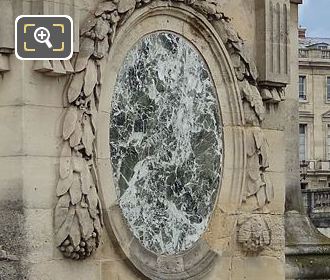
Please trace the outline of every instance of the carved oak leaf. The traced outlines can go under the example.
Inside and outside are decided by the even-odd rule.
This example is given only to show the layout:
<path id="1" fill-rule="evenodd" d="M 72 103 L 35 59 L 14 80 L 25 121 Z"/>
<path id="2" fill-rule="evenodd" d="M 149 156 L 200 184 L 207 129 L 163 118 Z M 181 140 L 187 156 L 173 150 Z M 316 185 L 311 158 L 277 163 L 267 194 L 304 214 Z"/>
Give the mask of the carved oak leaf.
<path id="1" fill-rule="evenodd" d="M 72 158 L 72 162 L 73 170 L 76 172 L 80 173 L 82 172 L 85 165 L 85 161 L 82 157 L 76 156 Z"/>
<path id="2" fill-rule="evenodd" d="M 266 184 L 263 184 L 264 186 L 262 186 L 259 190 L 256 195 L 258 204 L 259 206 L 259 208 L 263 208 L 267 202 L 266 194 L 265 185 Z"/>
<path id="3" fill-rule="evenodd" d="M 94 94 L 91 98 L 90 105 L 91 118 L 91 122 L 94 133 L 96 133 L 97 127 L 98 114 L 95 102 L 95 99 Z"/>
<path id="4" fill-rule="evenodd" d="M 111 1 L 106 2 L 100 3 L 95 13 L 95 16 L 99 16 L 105 12 L 111 12 L 117 9 L 117 5 Z"/>
<path id="5" fill-rule="evenodd" d="M 99 17 L 96 24 L 95 29 L 95 33 L 96 37 L 98 40 L 102 40 L 105 39 L 105 38 L 110 31 L 111 30 L 110 27 L 109 22 L 105 20 L 101 17 Z"/>
<path id="6" fill-rule="evenodd" d="M 88 239 L 92 236 L 94 230 L 93 221 L 89 214 L 88 209 L 86 208 L 81 207 L 78 203 L 76 207 L 76 212 L 78 216 L 79 223 L 82 231 L 82 237 L 87 240 Z"/>
<path id="7" fill-rule="evenodd" d="M 92 166 L 91 164 L 90 170 L 92 186 L 99 186 L 99 184 L 96 168 L 94 164 Z"/>
<path id="8" fill-rule="evenodd" d="M 123 25 L 135 10 L 135 7 L 132 8 L 125 13 L 121 18 L 121 20 L 119 24 L 119 26 Z"/>
<path id="9" fill-rule="evenodd" d="M 78 109 L 74 106 L 70 106 L 68 109 L 64 119 L 63 126 L 63 139 L 66 140 L 72 135 L 75 129 L 78 117 Z"/>
<path id="10" fill-rule="evenodd" d="M 86 195 L 90 192 L 91 180 L 92 180 L 90 172 L 88 167 L 86 163 L 85 163 L 81 173 L 80 172 L 81 186 L 82 193 Z"/>
<path id="11" fill-rule="evenodd" d="M 246 182 L 247 188 L 247 197 L 250 197 L 257 194 L 257 193 L 260 189 L 260 187 L 262 184 L 262 183 L 261 179 L 256 180 L 256 181 L 250 179 L 252 178 L 250 178 L 248 179 L 247 180 L 247 184 Z"/>
<path id="12" fill-rule="evenodd" d="M 197 1 L 192 4 L 192 5 L 195 9 L 204 14 L 208 15 L 212 15 L 216 14 L 216 5 L 212 3 L 204 1 Z"/>
<path id="13" fill-rule="evenodd" d="M 55 210 L 55 222 L 54 220 L 55 226 L 55 233 L 57 233 L 59 229 L 63 224 L 67 217 L 69 210 L 70 201 L 70 197 L 68 193 L 66 193 L 66 194 L 59 198 Z"/>
<path id="14" fill-rule="evenodd" d="M 103 217 L 103 212 L 100 200 L 98 197 L 98 206 L 97 206 L 99 213 L 98 217 L 100 220 L 101 225 L 104 226 Z"/>
<path id="15" fill-rule="evenodd" d="M 95 137 L 93 132 L 92 129 L 90 118 L 89 116 L 85 114 L 83 118 L 83 131 L 82 142 L 85 148 L 86 153 L 88 156 L 92 155 L 93 151 L 93 142 Z"/>
<path id="16" fill-rule="evenodd" d="M 133 8 L 135 8 L 136 2 L 136 0 L 120 0 L 118 4 L 118 12 L 120 13 L 124 13 Z"/>
<path id="17" fill-rule="evenodd" d="M 73 219 L 73 222 L 70 230 L 70 234 L 69 234 L 71 238 L 73 246 L 76 247 L 80 244 L 81 237 L 79 225 L 78 218 L 76 214 Z"/>
<path id="18" fill-rule="evenodd" d="M 73 182 L 69 191 L 71 199 L 71 203 L 74 205 L 75 205 L 80 202 L 82 197 L 81 186 L 79 175 L 76 173 L 74 173 L 73 176 Z"/>
<path id="19" fill-rule="evenodd" d="M 58 197 L 64 195 L 70 188 L 73 182 L 73 175 L 72 168 L 69 175 L 69 176 L 64 179 L 59 179 L 56 190 L 56 193 Z"/>
<path id="20" fill-rule="evenodd" d="M 114 31 L 117 24 L 120 20 L 121 18 L 119 14 L 118 15 L 118 11 L 115 11 L 111 13 L 110 16 L 110 23 L 112 24 L 112 28 Z M 114 33 L 113 31 L 112 33 Z"/>
<path id="21" fill-rule="evenodd" d="M 93 60 L 89 60 L 87 66 L 84 79 L 84 90 L 83 90 L 86 97 L 90 96 L 93 92 L 94 88 L 97 83 L 97 68 L 95 63 Z"/>
<path id="22" fill-rule="evenodd" d="M 84 80 L 84 74 L 83 72 L 81 73 L 76 73 L 74 76 L 68 89 L 68 93 L 67 94 L 69 103 L 71 103 L 75 101 L 79 96 L 82 90 L 82 88 Z"/>
<path id="23" fill-rule="evenodd" d="M 258 90 L 255 86 L 251 85 L 248 81 L 244 79 L 243 81 L 239 82 L 239 84 L 243 98 L 244 98 L 250 103 L 251 107 L 253 107 L 257 116 L 261 122 L 264 118 L 265 110 L 262 99 Z"/>
<path id="24" fill-rule="evenodd" d="M 94 28 L 97 22 L 97 18 L 95 16 L 91 15 L 92 16 L 89 16 L 80 29 L 80 35 L 83 35 L 88 32 Z"/>
<path id="25" fill-rule="evenodd" d="M 255 63 L 251 62 L 248 62 L 247 64 L 248 66 L 250 75 L 255 82 L 258 78 L 258 73 Z"/>
<path id="26" fill-rule="evenodd" d="M 230 53 L 231 61 L 232 63 L 234 68 L 240 67 L 241 62 L 241 58 L 239 54 L 240 53 L 234 52 L 231 55 Z"/>
<path id="27" fill-rule="evenodd" d="M 60 246 L 63 242 L 68 236 L 70 231 L 74 216 L 75 212 L 75 209 L 72 207 L 70 207 L 67 215 L 65 221 L 59 229 L 56 234 L 55 239 L 56 246 Z"/>
<path id="28" fill-rule="evenodd" d="M 248 131 L 247 130 L 246 137 L 246 145 L 247 155 L 250 157 L 254 155 L 257 151 L 255 145 L 255 143 L 252 132 Z"/>
<path id="29" fill-rule="evenodd" d="M 254 155 L 250 157 L 247 164 L 248 174 L 250 178 L 254 181 L 257 181 L 260 177 L 260 167 L 258 154 L 255 153 Z"/>
<path id="30" fill-rule="evenodd" d="M 243 61 L 241 60 L 240 59 L 240 64 L 239 66 L 234 68 L 236 75 L 236 76 L 239 81 L 243 81 L 245 78 L 246 71 L 246 67 Z"/>
<path id="31" fill-rule="evenodd" d="M 253 135 L 255 142 L 256 148 L 259 149 L 260 149 L 263 144 L 264 140 L 263 134 L 260 128 L 255 128 L 253 131 Z"/>
<path id="32" fill-rule="evenodd" d="M 95 218 L 93 219 L 97 218 L 97 212 L 98 198 L 97 191 L 94 185 L 93 187 L 91 187 L 88 194 L 87 195 L 87 202 L 89 206 L 89 210 L 91 217 Z"/>
<path id="33" fill-rule="evenodd" d="M 260 175 L 260 171 L 258 161 L 258 157 L 256 154 L 252 159 L 248 160 L 248 167 L 247 174 L 248 172 L 247 183 L 247 190 L 248 196 L 255 195 L 260 189 L 260 187 L 264 185 Z"/>
<path id="34" fill-rule="evenodd" d="M 94 51 L 94 44 L 95 44 L 94 40 L 88 37 L 84 37 L 80 45 L 80 51 L 77 58 L 75 66 L 75 70 L 76 72 L 80 72 L 84 70 L 86 67 L 89 59 L 93 53 Z"/>
<path id="35" fill-rule="evenodd" d="M 230 40 L 232 42 L 239 42 L 240 40 L 240 39 L 237 32 L 235 30 L 232 25 L 225 21 L 223 23 L 224 29 L 227 35 L 229 41 Z"/>
<path id="36" fill-rule="evenodd" d="M 96 44 L 96 54 L 95 54 L 99 60 L 100 59 L 103 58 L 107 53 L 109 49 L 110 45 L 109 47 L 109 41 L 106 39 L 105 39 L 101 41 L 97 41 Z"/>
<path id="37" fill-rule="evenodd" d="M 117 27 L 117 23 L 115 23 L 117 22 L 113 23 L 112 28 L 112 32 L 109 37 L 109 43 L 113 44 L 115 36 L 116 36 Z"/>
<path id="38" fill-rule="evenodd" d="M 260 146 L 261 163 L 262 167 L 265 169 L 269 167 L 269 162 L 268 157 L 269 151 L 268 153 L 269 148 L 268 143 L 265 138 L 261 147 Z"/>
<path id="39" fill-rule="evenodd" d="M 82 115 L 81 113 L 77 120 L 76 125 L 74 129 L 74 131 L 70 137 L 70 145 L 73 149 L 76 145 L 77 146 L 80 144 L 82 136 L 82 122 L 81 115 Z"/>
<path id="40" fill-rule="evenodd" d="M 67 178 L 69 176 L 72 169 L 71 168 L 71 148 L 68 141 L 65 141 L 62 148 L 60 159 L 60 178 L 63 179 Z"/>
<path id="41" fill-rule="evenodd" d="M 264 173 L 263 175 L 266 186 L 265 188 L 267 201 L 269 203 L 274 200 L 274 196 L 275 196 L 274 192 L 274 188 L 272 182 L 269 177 L 267 173 Z"/>
<path id="42" fill-rule="evenodd" d="M 262 121 L 264 120 L 265 110 L 264 104 L 259 91 L 257 87 L 252 85 L 253 86 L 251 86 L 254 99 L 254 107 L 257 114 L 260 120 Z"/>
<path id="43" fill-rule="evenodd" d="M 229 38 L 226 30 L 224 26 L 224 25 L 223 21 L 213 21 L 212 25 L 213 25 L 220 37 L 223 43 L 226 45 L 228 41 L 228 37 Z"/>
<path id="44" fill-rule="evenodd" d="M 100 234 L 101 236 L 102 230 L 102 226 L 99 218 L 95 218 L 93 224 L 95 229 L 99 236 Z"/>

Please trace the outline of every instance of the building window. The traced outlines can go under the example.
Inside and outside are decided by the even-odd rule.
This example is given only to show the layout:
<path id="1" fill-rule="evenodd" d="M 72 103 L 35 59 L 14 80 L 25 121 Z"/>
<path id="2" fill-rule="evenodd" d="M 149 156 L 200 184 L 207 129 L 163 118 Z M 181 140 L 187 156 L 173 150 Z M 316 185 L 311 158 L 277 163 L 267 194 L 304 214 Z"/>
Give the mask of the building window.
<path id="1" fill-rule="evenodd" d="M 307 101 L 306 92 L 306 76 L 299 76 L 299 100 L 305 101 L 306 99 Z"/>
<path id="2" fill-rule="evenodd" d="M 330 101 L 330 77 L 327 77 L 327 101 Z"/>
<path id="3" fill-rule="evenodd" d="M 307 129 L 307 125 L 305 124 L 299 124 L 299 157 L 300 161 L 305 160 L 306 160 L 306 146 L 307 140 L 306 142 Z"/>

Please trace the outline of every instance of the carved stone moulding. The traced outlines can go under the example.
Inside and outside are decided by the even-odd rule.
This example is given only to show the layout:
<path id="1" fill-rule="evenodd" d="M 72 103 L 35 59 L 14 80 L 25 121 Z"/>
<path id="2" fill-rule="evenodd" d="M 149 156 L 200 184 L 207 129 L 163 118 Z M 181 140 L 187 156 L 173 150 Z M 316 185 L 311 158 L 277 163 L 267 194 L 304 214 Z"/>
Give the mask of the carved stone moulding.
<path id="1" fill-rule="evenodd" d="M 73 65 L 72 65 L 70 60 L 58 61 L 60 60 L 54 60 L 50 61 L 46 60 L 40 60 L 34 62 L 33 70 L 44 74 L 50 76 L 57 76 L 68 75 L 74 73 Z"/>
<path id="2" fill-rule="evenodd" d="M 253 171 L 261 178 L 262 184 L 251 186 L 257 190 L 253 195 L 264 192 L 266 186 L 264 173 L 268 166 L 265 140 L 258 128 L 264 117 L 265 111 L 263 99 L 257 80 L 258 76 L 256 67 L 246 54 L 244 42 L 230 24 L 229 20 L 221 11 L 220 6 L 213 2 L 205 1 L 186 2 L 121 0 L 101 3 L 95 13 L 86 22 L 81 29 L 80 49 L 75 60 L 74 73 L 65 93 L 69 105 L 63 121 L 63 146 L 60 163 L 60 176 L 57 188 L 58 202 L 55 211 L 55 222 L 56 244 L 67 258 L 82 259 L 91 255 L 99 246 L 103 225 L 103 209 L 105 209 L 105 221 L 109 233 L 113 232 L 122 249 L 134 265 L 147 276 L 153 279 L 177 279 L 200 278 L 212 268 L 216 255 L 202 237 L 188 249 L 176 255 L 161 255 L 146 249 L 133 234 L 123 214 L 117 194 L 111 160 L 109 126 L 110 126 L 111 102 L 118 72 L 128 52 L 140 38 L 156 31 L 165 31 L 179 34 L 189 41 L 202 55 L 209 68 L 216 88 L 223 128 L 223 151 L 229 150 L 231 157 L 224 157 L 222 176 L 226 181 L 221 183 L 216 206 L 230 213 L 237 213 L 246 192 L 246 172 L 247 164 L 251 163 L 252 180 L 256 180 Z M 250 113 L 256 130 L 251 135 L 251 150 L 246 149 L 244 125 L 248 122 L 246 109 Z M 60 61 L 50 66 L 46 64 L 36 67 L 45 71 L 55 67 Z M 257 208 L 261 208 L 270 201 L 271 196 L 265 198 Z M 262 163 L 253 160 L 260 157 L 264 159 Z M 278 99 L 274 90 L 273 95 Z"/>
<path id="3" fill-rule="evenodd" d="M 101 65 L 103 80 L 98 111 L 103 112 L 103 116 L 99 123 L 96 138 L 98 154 L 98 165 L 101 199 L 106 210 L 105 220 L 112 226 L 108 231 L 113 232 L 118 242 L 128 258 L 142 273 L 151 279 L 200 279 L 212 269 L 217 255 L 202 236 L 187 249 L 174 254 L 160 254 L 146 248 L 134 234 L 124 215 L 120 202 L 112 165 L 109 158 L 111 152 L 109 144 L 112 138 L 109 127 L 114 89 L 119 71 L 127 54 L 142 37 L 162 31 L 171 32 L 182 36 L 193 45 L 203 56 L 213 78 L 220 107 L 219 113 L 224 127 L 224 151 L 229 150 L 233 151 L 232 157 L 224 158 L 223 177 L 232 178 L 231 182 L 222 183 L 218 201 L 226 201 L 226 205 L 238 209 L 243 191 L 244 168 L 234 169 L 240 165 L 244 166 L 244 132 L 242 127 L 244 123 L 240 93 L 229 55 L 217 31 L 203 14 L 182 3 L 162 1 L 155 1 L 136 10 L 117 31 L 117 35 L 111 46 L 108 59 L 109 63 Z M 112 4 L 108 3 L 107 9 L 111 8 Z M 92 36 L 93 32 L 89 31 L 88 36 Z"/>
<path id="4" fill-rule="evenodd" d="M 10 70 L 9 55 L 9 54 L 0 53 L 0 73 L 6 72 Z"/>

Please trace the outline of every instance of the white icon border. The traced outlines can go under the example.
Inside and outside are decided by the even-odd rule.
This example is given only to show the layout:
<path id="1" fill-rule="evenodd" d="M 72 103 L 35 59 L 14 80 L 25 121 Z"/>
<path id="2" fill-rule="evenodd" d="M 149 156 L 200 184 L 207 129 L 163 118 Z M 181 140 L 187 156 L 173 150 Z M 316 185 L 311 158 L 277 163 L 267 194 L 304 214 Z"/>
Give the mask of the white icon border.
<path id="1" fill-rule="evenodd" d="M 49 60 L 53 60 L 51 61 L 58 60 L 68 60 L 72 58 L 73 54 L 73 21 L 71 17 L 67 15 L 19 15 L 15 20 L 15 56 L 20 60 L 24 60 L 31 61 L 36 60 L 34 61 Z M 60 17 L 65 18 L 69 20 L 71 24 L 71 49 L 70 53 L 67 57 L 63 58 L 51 58 L 45 57 L 47 58 L 24 58 L 20 56 L 17 52 L 17 27 L 18 21 L 22 18 L 30 18 L 32 17 L 39 17 L 43 18 L 56 17 Z"/>

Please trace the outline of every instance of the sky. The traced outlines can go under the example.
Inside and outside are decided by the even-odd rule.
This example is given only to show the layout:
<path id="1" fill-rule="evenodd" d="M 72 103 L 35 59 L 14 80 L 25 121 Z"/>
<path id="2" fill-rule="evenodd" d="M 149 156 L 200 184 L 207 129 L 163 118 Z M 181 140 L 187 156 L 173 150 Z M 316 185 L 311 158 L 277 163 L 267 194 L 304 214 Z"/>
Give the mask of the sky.
<path id="1" fill-rule="evenodd" d="M 330 38 L 330 0 L 303 0 L 303 5 L 300 5 L 299 12 L 299 23 L 301 27 L 307 28 L 307 37 L 317 37 Z"/>

